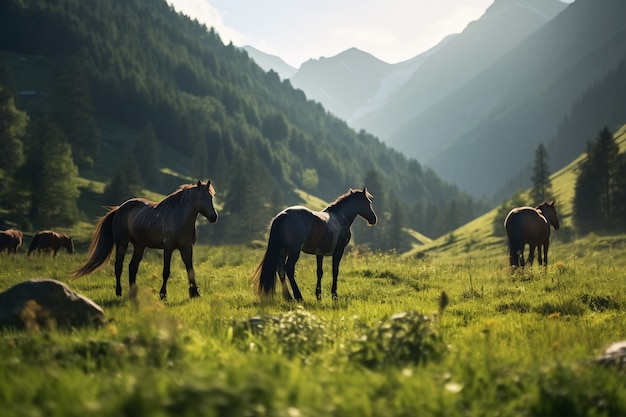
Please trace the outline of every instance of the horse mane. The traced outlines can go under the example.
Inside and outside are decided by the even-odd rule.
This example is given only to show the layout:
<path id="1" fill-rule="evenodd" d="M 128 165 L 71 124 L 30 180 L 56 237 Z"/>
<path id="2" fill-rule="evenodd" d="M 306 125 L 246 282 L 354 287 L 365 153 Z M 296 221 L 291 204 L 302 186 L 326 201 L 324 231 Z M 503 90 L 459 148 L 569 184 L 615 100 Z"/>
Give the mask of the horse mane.
<path id="1" fill-rule="evenodd" d="M 155 208 L 167 210 L 182 203 L 186 203 L 190 199 L 190 195 L 189 190 L 198 186 L 197 184 L 183 184 L 176 190 L 167 196 L 159 202 L 155 204 Z M 213 196 L 215 195 L 215 191 L 212 184 L 209 184 L 209 193 Z M 206 187 L 206 184 L 200 186 Z"/>
<path id="2" fill-rule="evenodd" d="M 349 191 L 338 197 L 325 208 L 326 211 L 335 207 L 343 201 L 355 194 L 363 192 L 361 191 L 363 190 L 354 189 L 350 189 Z M 367 197 L 370 201 L 373 197 L 368 191 L 367 193 Z"/>

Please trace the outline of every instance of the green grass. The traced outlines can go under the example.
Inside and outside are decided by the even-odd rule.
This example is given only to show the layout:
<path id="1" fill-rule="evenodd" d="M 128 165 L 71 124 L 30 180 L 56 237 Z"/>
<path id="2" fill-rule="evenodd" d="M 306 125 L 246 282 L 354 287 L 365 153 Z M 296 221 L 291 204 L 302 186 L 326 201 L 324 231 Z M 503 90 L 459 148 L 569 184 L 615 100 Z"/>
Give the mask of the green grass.
<path id="1" fill-rule="evenodd" d="M 297 279 L 306 301 L 301 305 L 285 302 L 278 297 L 268 302 L 259 302 L 248 280 L 264 251 L 256 248 L 196 246 L 194 259 L 202 298 L 188 299 L 185 270 L 178 256 L 173 258 L 167 301 L 159 301 L 161 253 L 150 249 L 140 267 L 138 299 L 130 300 L 125 269 L 122 298 L 115 297 L 112 265 L 90 276 L 69 282 L 65 275 L 84 260 L 85 252 L 51 258 L 0 255 L 0 282 L 3 289 L 28 278 L 45 277 L 59 279 L 104 307 L 108 323 L 100 330 L 23 332 L 5 331 L 0 338 L 0 407 L 6 416 L 38 415 L 55 416 L 188 415 L 317 416 L 321 415 L 388 416 L 422 415 L 463 416 L 626 415 L 626 393 L 623 370 L 595 365 L 593 359 L 609 344 L 623 338 L 626 325 L 626 237 L 590 237 L 567 244 L 553 243 L 550 267 L 512 274 L 507 270 L 505 250 L 473 251 L 471 257 L 434 251 L 424 258 L 350 251 L 341 264 L 338 302 L 330 300 L 330 278 L 325 275 L 322 301 L 315 301 L 315 258 L 303 254 L 297 266 Z M 258 333 L 247 330 L 245 318 L 272 317 L 279 323 Z M 442 316 L 438 314 L 440 293 L 445 290 L 450 302 Z M 417 312 L 394 322 L 391 317 L 400 312 Z"/>

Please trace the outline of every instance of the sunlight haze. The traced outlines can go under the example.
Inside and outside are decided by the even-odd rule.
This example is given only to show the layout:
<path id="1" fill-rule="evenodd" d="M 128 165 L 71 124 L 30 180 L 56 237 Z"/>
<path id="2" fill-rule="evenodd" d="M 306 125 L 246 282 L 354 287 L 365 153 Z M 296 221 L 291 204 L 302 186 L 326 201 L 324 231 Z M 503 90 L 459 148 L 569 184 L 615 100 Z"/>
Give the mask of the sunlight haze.
<path id="1" fill-rule="evenodd" d="M 214 27 L 224 43 L 232 42 L 236 46 L 252 46 L 266 53 L 278 56 L 296 69 L 306 60 L 333 56 L 352 47 L 365 51 L 388 63 L 395 63 L 409 59 L 434 46 L 448 35 L 461 32 L 471 22 L 482 16 L 494 0 L 390 0 L 385 2 L 370 0 L 353 0 L 337 2 L 288 1 L 272 0 L 250 2 L 241 0 L 167 0 L 176 10 L 196 19 L 208 27 Z"/>

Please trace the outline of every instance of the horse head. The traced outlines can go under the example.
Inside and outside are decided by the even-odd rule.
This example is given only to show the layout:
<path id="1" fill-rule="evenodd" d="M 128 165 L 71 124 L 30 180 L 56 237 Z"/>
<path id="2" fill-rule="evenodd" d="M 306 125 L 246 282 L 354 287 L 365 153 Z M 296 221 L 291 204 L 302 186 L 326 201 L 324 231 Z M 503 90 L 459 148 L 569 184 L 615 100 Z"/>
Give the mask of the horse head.
<path id="1" fill-rule="evenodd" d="M 557 213 L 555 206 L 555 200 L 548 202 L 544 202 L 536 208 L 542 212 L 542 213 L 553 227 L 554 227 L 555 231 L 559 229 L 560 225 Z"/>
<path id="2" fill-rule="evenodd" d="M 65 244 L 66 250 L 67 248 L 68 253 L 73 254 L 74 250 L 74 246 L 73 239 L 69 236 L 65 235 L 64 238 Z"/>
<path id="3" fill-rule="evenodd" d="M 355 192 L 360 196 L 362 196 L 362 204 L 359 209 L 358 214 L 367 221 L 368 225 L 375 225 L 377 222 L 377 216 L 373 209 L 372 205 L 372 201 L 373 197 L 368 191 L 365 186 L 362 191 Z"/>
<path id="4" fill-rule="evenodd" d="M 203 216 L 207 218 L 210 223 L 214 223 L 217 222 L 218 214 L 213 205 L 213 199 L 215 192 L 210 180 L 209 179 L 205 185 L 199 180 L 197 184 L 197 190 L 196 190 L 198 198 L 196 198 L 197 209 Z"/>

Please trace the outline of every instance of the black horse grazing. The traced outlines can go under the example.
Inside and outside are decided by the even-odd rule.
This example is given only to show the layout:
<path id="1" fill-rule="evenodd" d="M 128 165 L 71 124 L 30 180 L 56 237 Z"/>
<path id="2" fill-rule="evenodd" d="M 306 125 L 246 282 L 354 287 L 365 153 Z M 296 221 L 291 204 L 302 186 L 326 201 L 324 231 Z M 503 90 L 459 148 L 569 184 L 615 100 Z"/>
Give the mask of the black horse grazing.
<path id="1" fill-rule="evenodd" d="M 550 224 L 557 230 L 560 226 L 555 206 L 555 201 L 545 202 L 535 208 L 529 207 L 520 207 L 512 209 L 507 216 L 504 223 L 509 241 L 509 260 L 511 266 L 525 267 L 524 254 L 524 248 L 527 243 L 530 247 L 530 251 L 527 262 L 532 265 L 534 258 L 535 249 L 539 246 L 538 255 L 539 264 L 547 266 L 548 262 L 548 256 L 549 240 L 551 231 Z"/>
<path id="2" fill-rule="evenodd" d="M 37 233 L 33 238 L 29 247 L 28 256 L 29 256 L 34 252 L 39 253 L 42 251 L 50 251 L 51 255 L 55 257 L 62 246 L 71 254 L 74 252 L 74 247 L 72 238 L 66 234 L 49 230 L 45 230 Z"/>
<path id="3" fill-rule="evenodd" d="M 0 231 L 0 253 L 6 249 L 8 254 L 16 254 L 23 241 L 23 234 L 20 230 L 14 229 L 7 229 L 9 230 Z"/>
<path id="4" fill-rule="evenodd" d="M 317 274 L 316 297 L 321 300 L 321 283 L 323 272 L 322 265 L 324 256 L 332 256 L 332 270 L 333 278 L 331 292 L 333 299 L 337 299 L 337 281 L 340 260 L 351 237 L 350 227 L 357 215 L 363 217 L 370 226 L 376 224 L 377 217 L 372 207 L 372 196 L 366 189 L 361 190 L 352 190 L 341 196 L 322 211 L 317 212 L 301 206 L 289 207 L 279 213 L 272 219 L 266 252 L 254 275 L 254 279 L 257 293 L 261 296 L 273 295 L 275 291 L 276 272 L 281 280 L 284 298 L 288 300 L 292 298 L 284 278 L 286 273 L 295 299 L 301 302 L 302 296 L 295 280 L 295 266 L 301 252 L 317 255 Z"/>
<path id="5" fill-rule="evenodd" d="M 138 267 L 146 248 L 164 249 L 162 279 L 160 294 L 161 299 L 166 299 L 166 287 L 170 272 L 171 257 L 174 250 L 179 250 L 187 271 L 190 297 L 196 297 L 200 295 L 197 288 L 192 260 L 193 256 L 193 248 L 196 238 L 196 221 L 199 213 L 206 217 L 210 223 L 216 223 L 218 215 L 213 205 L 214 190 L 209 180 L 205 185 L 198 181 L 197 185 L 184 185 L 158 203 L 139 198 L 130 199 L 120 206 L 112 207 L 106 215 L 100 219 L 95 228 L 89 249 L 89 258 L 81 267 L 72 273 L 71 277 L 76 278 L 89 274 L 101 268 L 110 257 L 114 246 L 116 247 L 115 271 L 116 281 L 116 296 L 122 296 L 121 277 L 123 262 L 128 245 L 132 243 L 134 248 L 133 255 L 129 265 L 129 283 L 131 290 L 135 285 Z"/>

